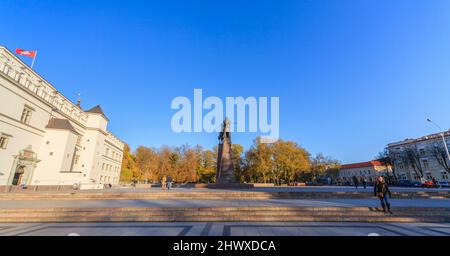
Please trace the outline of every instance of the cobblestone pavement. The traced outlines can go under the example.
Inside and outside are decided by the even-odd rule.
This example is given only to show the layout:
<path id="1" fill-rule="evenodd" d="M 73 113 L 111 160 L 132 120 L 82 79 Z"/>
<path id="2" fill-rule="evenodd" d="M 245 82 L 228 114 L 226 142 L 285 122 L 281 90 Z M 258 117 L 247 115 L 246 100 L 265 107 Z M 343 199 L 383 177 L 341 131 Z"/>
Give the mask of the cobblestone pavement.
<path id="1" fill-rule="evenodd" d="M 446 236 L 450 235 L 450 223 L 441 223 L 437 224 L 425 223 L 359 223 L 299 222 L 240 222 L 236 223 L 220 222 L 209 223 L 201 222 L 182 222 L 178 223 L 32 223 L 26 224 L 0 223 L 0 236 L 120 236 L 370 236 L 376 235 L 383 236 Z"/>

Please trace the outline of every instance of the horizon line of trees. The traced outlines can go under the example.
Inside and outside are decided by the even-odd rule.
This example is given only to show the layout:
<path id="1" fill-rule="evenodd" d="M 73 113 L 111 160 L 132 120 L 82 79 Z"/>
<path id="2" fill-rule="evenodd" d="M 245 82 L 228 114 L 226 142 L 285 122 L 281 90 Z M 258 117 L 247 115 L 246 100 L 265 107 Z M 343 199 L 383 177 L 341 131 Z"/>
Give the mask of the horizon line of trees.
<path id="1" fill-rule="evenodd" d="M 336 177 L 340 166 L 339 161 L 320 154 L 313 156 L 305 149 L 295 142 L 282 140 L 269 144 L 261 143 L 259 137 L 254 140 L 252 145 L 246 152 L 241 144 L 232 144 L 232 159 L 236 181 L 244 183 L 265 183 L 286 184 L 297 182 L 313 181 L 322 176 Z M 178 147 L 163 146 L 158 148 L 152 148 L 140 145 L 133 153 L 129 146 L 125 144 L 120 182 L 140 182 L 159 183 L 164 176 L 171 176 L 174 181 L 180 183 L 215 183 L 216 177 L 218 147 L 216 146 L 211 150 L 198 145 L 192 147 L 186 144 Z"/>

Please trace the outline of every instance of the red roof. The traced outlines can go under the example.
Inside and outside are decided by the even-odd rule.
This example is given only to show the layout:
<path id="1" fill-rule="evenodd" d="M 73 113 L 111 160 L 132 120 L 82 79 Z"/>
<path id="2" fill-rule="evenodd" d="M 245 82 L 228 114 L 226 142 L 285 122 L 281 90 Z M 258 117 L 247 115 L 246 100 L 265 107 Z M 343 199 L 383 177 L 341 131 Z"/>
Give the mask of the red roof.
<path id="1" fill-rule="evenodd" d="M 372 161 L 364 162 L 348 164 L 341 165 L 341 169 L 348 169 L 357 168 L 370 167 L 379 166 L 383 166 L 383 164 L 379 161 L 376 160 Z"/>

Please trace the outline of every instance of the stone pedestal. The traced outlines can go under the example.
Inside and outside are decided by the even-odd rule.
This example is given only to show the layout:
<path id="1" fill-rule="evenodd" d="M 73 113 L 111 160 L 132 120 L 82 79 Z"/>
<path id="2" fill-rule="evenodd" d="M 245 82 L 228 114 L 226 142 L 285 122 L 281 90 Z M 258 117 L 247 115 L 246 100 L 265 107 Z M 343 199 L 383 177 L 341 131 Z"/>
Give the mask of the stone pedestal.
<path id="1" fill-rule="evenodd" d="M 235 183 L 234 170 L 234 168 L 232 160 L 232 155 L 231 142 L 229 138 L 225 138 L 222 143 L 219 144 L 218 149 L 217 169 L 216 176 L 216 183 L 219 184 L 226 184 Z"/>

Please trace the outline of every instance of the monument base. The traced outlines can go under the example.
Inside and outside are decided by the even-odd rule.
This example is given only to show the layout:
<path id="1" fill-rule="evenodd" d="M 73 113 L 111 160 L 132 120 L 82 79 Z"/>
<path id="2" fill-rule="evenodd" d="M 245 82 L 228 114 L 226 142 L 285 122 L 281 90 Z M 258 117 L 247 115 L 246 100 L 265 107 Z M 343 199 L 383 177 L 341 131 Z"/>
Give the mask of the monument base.
<path id="1" fill-rule="evenodd" d="M 254 188 L 254 184 L 240 183 L 211 183 L 207 184 L 195 184 L 195 188 L 210 189 L 247 189 Z"/>

